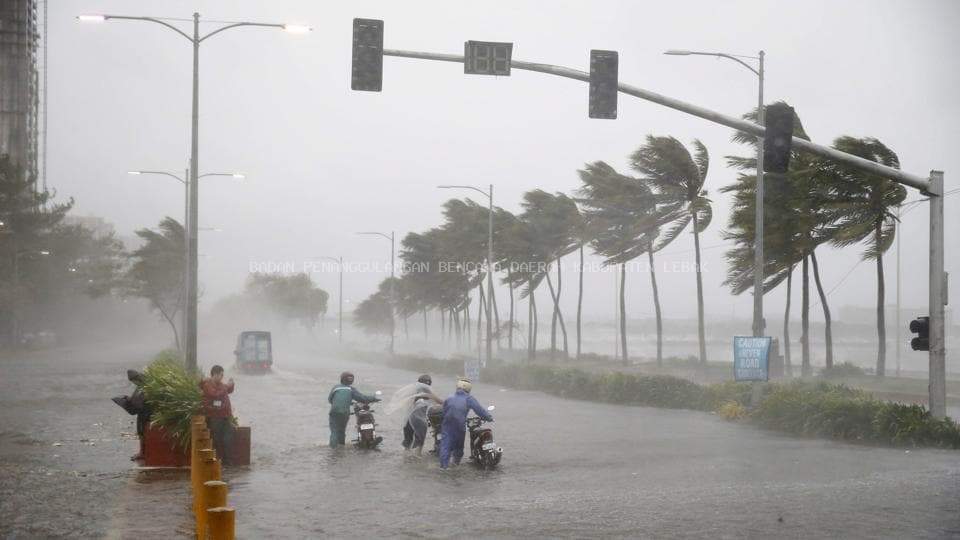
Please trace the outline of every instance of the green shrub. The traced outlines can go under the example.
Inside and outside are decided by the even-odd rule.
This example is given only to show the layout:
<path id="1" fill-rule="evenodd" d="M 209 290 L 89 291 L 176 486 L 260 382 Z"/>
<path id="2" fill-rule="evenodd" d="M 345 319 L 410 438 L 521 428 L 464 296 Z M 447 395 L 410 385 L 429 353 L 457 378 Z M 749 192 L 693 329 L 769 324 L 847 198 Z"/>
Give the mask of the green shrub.
<path id="1" fill-rule="evenodd" d="M 833 365 L 832 367 L 825 368 L 820 371 L 819 376 L 827 379 L 850 378 L 866 376 L 868 374 L 863 370 L 865 369 L 848 362 Z"/>
<path id="2" fill-rule="evenodd" d="M 189 446 L 191 417 L 201 411 L 202 395 L 199 385 L 200 380 L 199 375 L 187 373 L 175 351 L 161 351 L 143 372 L 144 378 L 143 388 L 146 401 L 151 409 L 151 424 L 161 426 L 184 448 Z"/>
<path id="3" fill-rule="evenodd" d="M 574 368 L 546 365 L 508 364 L 494 359 L 484 370 L 484 381 L 517 389 L 540 391 L 565 398 L 654 407 L 716 411 L 726 419 L 748 418 L 764 428 L 801 436 L 815 436 L 843 440 L 894 445 L 930 446 L 960 449 L 960 427 L 950 419 L 935 420 L 924 406 L 879 401 L 864 391 L 822 380 L 764 384 L 760 396 L 760 403 L 750 411 L 753 384 L 730 381 L 707 385 L 699 385 L 686 379 L 667 375 L 640 375 L 620 372 L 594 373 Z M 419 356 L 399 356 L 387 362 L 393 367 L 437 374 L 458 375 L 463 374 L 463 361 Z M 849 373 L 848 364 L 839 364 L 836 369 Z"/>

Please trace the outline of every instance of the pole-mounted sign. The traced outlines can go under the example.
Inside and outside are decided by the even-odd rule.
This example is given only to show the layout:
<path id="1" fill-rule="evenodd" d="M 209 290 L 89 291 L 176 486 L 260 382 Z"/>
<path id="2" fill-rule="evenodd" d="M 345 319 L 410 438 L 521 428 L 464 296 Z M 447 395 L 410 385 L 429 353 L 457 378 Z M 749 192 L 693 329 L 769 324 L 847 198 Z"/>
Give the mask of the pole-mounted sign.
<path id="1" fill-rule="evenodd" d="M 754 337 L 736 336 L 734 340 L 734 375 L 736 381 L 767 381 L 769 377 L 769 354 L 772 337 Z"/>

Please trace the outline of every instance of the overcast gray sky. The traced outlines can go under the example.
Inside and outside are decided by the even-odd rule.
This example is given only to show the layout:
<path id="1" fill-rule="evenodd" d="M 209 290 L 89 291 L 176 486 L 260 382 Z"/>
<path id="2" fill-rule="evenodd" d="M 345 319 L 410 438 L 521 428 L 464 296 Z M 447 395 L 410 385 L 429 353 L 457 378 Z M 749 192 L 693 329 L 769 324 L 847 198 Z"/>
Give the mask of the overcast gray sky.
<path id="1" fill-rule="evenodd" d="M 61 197 L 75 196 L 77 213 L 100 215 L 114 222 L 122 235 L 155 224 L 165 215 L 182 217 L 182 186 L 166 178 L 126 176 L 127 169 L 184 170 L 189 153 L 191 52 L 189 42 L 159 25 L 131 22 L 79 24 L 73 18 L 83 12 L 190 18 L 194 10 L 211 19 L 303 23 L 315 27 L 308 36 L 263 29 L 233 29 L 202 45 L 200 173 L 239 170 L 249 175 L 244 183 L 214 178 L 202 180 L 200 226 L 223 228 L 221 233 L 201 233 L 201 279 L 208 301 L 239 290 L 253 261 L 307 261 L 324 254 L 359 262 L 385 261 L 390 256 L 386 241 L 353 236 L 359 230 L 421 231 L 440 223 L 440 204 L 453 193 L 434 189 L 438 183 L 495 184 L 497 204 L 515 212 L 523 192 L 535 188 L 569 193 L 578 187 L 577 169 L 588 161 L 605 160 L 626 172 L 626 157 L 649 133 L 705 142 L 713 158 L 707 185 L 715 203 L 715 220 L 703 239 L 707 314 L 749 318 L 751 297 L 733 298 L 721 285 L 726 272 L 720 235 L 729 214 L 729 200 L 717 191 L 735 178 L 722 156 L 748 152 L 730 141 L 731 130 L 621 94 L 617 121 L 588 120 L 585 83 L 516 70 L 507 78 L 464 76 L 460 65 L 385 57 L 382 94 L 350 91 L 351 21 L 355 16 L 385 20 L 385 47 L 461 54 L 466 39 L 514 42 L 514 58 L 587 69 L 590 48 L 619 50 L 620 80 L 735 116 L 756 105 L 756 78 L 742 67 L 719 58 L 662 56 L 664 49 L 681 48 L 748 54 L 767 51 L 767 99 L 791 102 L 814 141 L 827 144 L 840 135 L 875 136 L 898 152 L 903 168 L 918 174 L 945 169 L 947 190 L 960 185 L 960 82 L 955 57 L 960 48 L 960 1 L 732 1 L 616 2 L 612 1 L 404 2 L 59 0 L 50 5 L 49 181 Z M 677 271 L 676 263 L 694 260 L 689 233 L 663 251 L 658 268 L 666 318 L 692 316 L 696 307 L 694 274 Z M 927 210 L 922 204 L 903 219 L 904 305 L 926 305 Z M 874 305 L 876 281 L 873 263 L 861 263 L 831 295 L 831 305 Z M 611 274 L 588 274 L 585 312 L 592 317 L 612 317 L 615 279 Z M 831 290 L 858 262 L 862 247 L 820 250 L 824 285 Z M 648 275 L 628 276 L 628 310 L 633 318 L 652 314 Z M 960 225 L 960 195 L 947 199 L 947 270 L 960 277 L 954 232 Z M 345 279 L 346 298 L 357 301 L 369 294 L 384 274 L 352 274 Z M 769 294 L 767 316 L 772 324 L 782 316 L 784 292 Z M 895 251 L 886 256 L 888 302 L 895 299 Z M 333 293 L 337 277 L 317 274 L 313 279 Z M 570 279 L 564 304 L 573 309 L 576 296 Z"/>

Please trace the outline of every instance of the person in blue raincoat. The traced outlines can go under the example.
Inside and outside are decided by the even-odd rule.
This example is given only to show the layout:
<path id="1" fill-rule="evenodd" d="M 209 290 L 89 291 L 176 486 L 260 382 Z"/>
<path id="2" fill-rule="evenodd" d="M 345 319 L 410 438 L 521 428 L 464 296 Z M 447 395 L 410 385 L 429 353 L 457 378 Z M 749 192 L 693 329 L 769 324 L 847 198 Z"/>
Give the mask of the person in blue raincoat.
<path id="1" fill-rule="evenodd" d="M 331 405 L 329 416 L 330 437 L 328 445 L 332 448 L 345 445 L 345 433 L 350 415 L 350 408 L 353 401 L 364 403 L 372 403 L 380 401 L 378 397 L 365 395 L 357 390 L 352 386 L 355 378 L 351 372 L 342 372 L 340 379 L 340 384 L 333 387 L 328 397 L 328 401 Z"/>
<path id="2" fill-rule="evenodd" d="M 493 417 L 489 413 L 470 393 L 472 386 L 469 380 L 461 379 L 457 381 L 457 391 L 445 400 L 443 407 L 442 436 L 439 455 L 441 468 L 446 469 L 449 465 L 452 456 L 455 465 L 459 465 L 463 456 L 466 431 L 466 421 L 470 410 L 474 411 L 478 416 L 488 421 L 493 421 Z"/>

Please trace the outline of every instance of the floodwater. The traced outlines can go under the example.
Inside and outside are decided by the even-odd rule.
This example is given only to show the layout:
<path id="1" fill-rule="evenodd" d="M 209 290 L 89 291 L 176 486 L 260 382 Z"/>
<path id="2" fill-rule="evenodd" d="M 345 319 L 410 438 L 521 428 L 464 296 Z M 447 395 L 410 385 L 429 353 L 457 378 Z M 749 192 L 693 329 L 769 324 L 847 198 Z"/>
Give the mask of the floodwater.
<path id="1" fill-rule="evenodd" d="M 327 394 L 342 369 L 355 371 L 361 391 L 390 393 L 415 380 L 418 374 L 366 364 L 342 364 L 318 352 L 283 353 L 274 374 L 262 376 L 232 374 L 238 384 L 232 403 L 242 425 L 252 426 L 253 465 L 226 470 L 230 504 L 237 509 L 237 533 L 241 538 L 396 537 L 430 538 L 469 535 L 488 537 L 766 537 L 939 538 L 960 535 L 960 452 L 877 448 L 780 436 L 703 413 L 596 404 L 477 383 L 473 393 L 485 405 L 496 404 L 494 434 L 505 455 L 498 470 L 482 472 L 467 465 L 444 473 L 426 452 L 421 459 L 400 448 L 400 419 L 378 414 L 378 429 L 384 440 L 381 451 L 327 448 Z M 107 354 L 72 353 L 67 366 L 36 352 L 30 359 L 3 359 L 0 387 L 0 456 L 4 465 L 0 489 L 0 537 L 66 536 L 165 538 L 189 535 L 192 529 L 187 475 L 136 473 L 127 459 L 137 443 L 121 434 L 132 431 L 132 420 L 108 398 L 129 391 L 122 369 L 143 364 L 126 350 Z M 435 376 L 434 388 L 443 395 L 452 391 L 454 380 Z M 55 402 L 66 399 L 69 406 L 58 416 L 53 414 Z M 222 343 L 224 365 L 232 347 Z"/>

